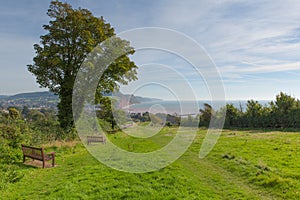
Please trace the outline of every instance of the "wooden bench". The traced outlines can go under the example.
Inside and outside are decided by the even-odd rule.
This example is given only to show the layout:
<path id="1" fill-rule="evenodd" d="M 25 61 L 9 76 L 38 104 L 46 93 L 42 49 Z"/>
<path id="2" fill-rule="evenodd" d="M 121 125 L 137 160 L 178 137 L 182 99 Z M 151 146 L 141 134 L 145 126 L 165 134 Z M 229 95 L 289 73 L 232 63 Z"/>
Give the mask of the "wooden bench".
<path id="1" fill-rule="evenodd" d="M 45 161 L 53 160 L 52 161 L 52 165 L 54 168 L 55 164 L 55 152 L 48 153 L 44 153 L 44 149 L 43 148 L 39 148 L 28 146 L 22 144 L 23 160 L 23 164 L 25 161 L 25 159 L 26 157 L 31 158 L 35 160 L 39 160 L 43 162 L 43 168 L 45 168 Z"/>
<path id="2" fill-rule="evenodd" d="M 87 143 L 88 145 L 92 143 L 93 142 L 101 142 L 105 144 L 106 143 L 106 139 L 105 136 L 87 136 Z"/>

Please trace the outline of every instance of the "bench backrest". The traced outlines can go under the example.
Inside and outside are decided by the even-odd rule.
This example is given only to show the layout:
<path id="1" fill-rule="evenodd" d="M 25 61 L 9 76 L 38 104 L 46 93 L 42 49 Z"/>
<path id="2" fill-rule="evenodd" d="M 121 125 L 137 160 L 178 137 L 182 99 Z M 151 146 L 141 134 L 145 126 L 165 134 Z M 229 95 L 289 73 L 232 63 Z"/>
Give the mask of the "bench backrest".
<path id="1" fill-rule="evenodd" d="M 87 139 L 91 141 L 103 141 L 104 139 L 104 137 L 102 136 L 87 136 Z"/>
<path id="2" fill-rule="evenodd" d="M 22 149 L 24 156 L 28 156 L 33 158 L 42 159 L 44 158 L 44 150 L 43 148 L 39 148 L 23 145 L 22 144 Z"/>
<path id="3" fill-rule="evenodd" d="M 87 144 L 91 144 L 93 142 L 99 142 L 106 143 L 106 139 L 105 136 L 87 136 Z"/>

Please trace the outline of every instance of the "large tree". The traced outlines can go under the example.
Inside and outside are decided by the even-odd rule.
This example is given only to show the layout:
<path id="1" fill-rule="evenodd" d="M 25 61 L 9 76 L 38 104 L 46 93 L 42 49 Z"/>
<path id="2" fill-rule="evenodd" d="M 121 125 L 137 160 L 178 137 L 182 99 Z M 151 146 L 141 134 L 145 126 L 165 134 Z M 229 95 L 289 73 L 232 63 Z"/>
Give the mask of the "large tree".
<path id="1" fill-rule="evenodd" d="M 78 70 L 88 54 L 99 44 L 108 38 L 115 35 L 114 30 L 109 23 L 104 22 L 103 17 L 99 18 L 95 17 L 89 10 L 80 8 L 75 10 L 69 4 L 56 1 L 52 1 L 48 10 L 47 14 L 51 19 L 49 24 L 43 26 L 47 33 L 41 36 L 40 44 L 34 44 L 36 55 L 33 59 L 34 64 L 28 65 L 28 70 L 36 76 L 37 81 L 41 87 L 47 87 L 51 91 L 58 95 L 60 99 L 58 106 L 58 118 L 62 128 L 68 129 L 74 126 L 72 111 L 72 95 L 74 83 Z M 127 56 L 134 53 L 134 49 L 129 46 L 129 42 L 123 42 L 125 48 L 130 50 L 124 55 L 118 58 L 115 62 L 110 65 L 101 78 L 97 91 L 98 99 L 101 98 L 101 92 L 113 91 L 117 87 L 119 82 L 123 84 L 136 78 L 136 71 L 137 67 Z"/>

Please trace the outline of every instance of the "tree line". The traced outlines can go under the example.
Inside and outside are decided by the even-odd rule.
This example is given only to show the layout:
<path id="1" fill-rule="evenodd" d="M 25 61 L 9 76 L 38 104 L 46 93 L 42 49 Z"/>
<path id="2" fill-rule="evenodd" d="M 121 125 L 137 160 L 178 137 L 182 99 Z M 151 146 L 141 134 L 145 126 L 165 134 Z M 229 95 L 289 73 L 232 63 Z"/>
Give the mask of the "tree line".
<path id="1" fill-rule="evenodd" d="M 280 92 L 276 97 L 275 101 L 271 101 L 266 105 L 261 105 L 258 101 L 252 100 L 247 101 L 246 109 L 236 108 L 233 104 L 226 104 L 226 115 L 224 127 L 229 128 L 235 127 L 248 128 L 273 128 L 271 129 L 280 128 L 300 128 L 300 101 L 292 96 L 282 92 Z"/>
<path id="2" fill-rule="evenodd" d="M 248 100 L 245 109 L 241 106 L 237 108 L 232 103 L 228 104 L 219 110 L 214 110 L 211 105 L 205 103 L 203 107 L 199 111 L 199 113 L 195 116 L 188 115 L 187 117 L 181 117 L 177 115 L 165 114 L 158 113 L 154 116 L 165 120 L 165 126 L 176 126 L 209 127 L 212 118 L 219 118 L 225 117 L 224 128 L 258 128 L 281 129 L 291 128 L 298 129 L 300 128 L 300 101 L 289 95 L 283 92 L 281 92 L 276 96 L 275 101 L 271 101 L 264 105 L 255 100 Z M 135 121 L 139 121 L 143 122 L 150 121 L 152 119 L 148 117 L 149 113 L 135 113 L 131 114 L 131 118 Z M 159 121 L 163 123 L 163 120 Z"/>

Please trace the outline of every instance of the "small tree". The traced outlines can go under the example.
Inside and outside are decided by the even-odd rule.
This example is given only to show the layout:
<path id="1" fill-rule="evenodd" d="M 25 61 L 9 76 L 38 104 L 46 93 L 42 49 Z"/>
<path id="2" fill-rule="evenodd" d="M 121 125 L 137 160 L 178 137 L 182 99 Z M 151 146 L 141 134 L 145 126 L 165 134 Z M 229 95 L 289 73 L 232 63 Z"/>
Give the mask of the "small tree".
<path id="1" fill-rule="evenodd" d="M 200 109 L 199 111 L 200 113 L 200 115 L 199 118 L 200 116 L 199 125 L 197 126 L 201 127 L 199 126 L 204 126 L 208 127 L 212 117 L 214 110 L 213 111 L 212 106 L 206 103 L 204 103 L 204 109 Z"/>
<path id="2" fill-rule="evenodd" d="M 125 111 L 122 110 L 117 108 L 117 102 L 115 99 L 108 97 L 102 97 L 98 103 L 100 104 L 99 110 L 96 113 L 98 118 L 102 119 L 107 122 L 111 124 L 111 128 L 113 131 L 116 127 L 118 124 L 118 126 L 123 125 L 127 122 L 127 116 L 125 112 Z M 116 128 L 120 128 L 122 127 L 118 127 Z"/>
<path id="3" fill-rule="evenodd" d="M 233 106 L 235 105 L 231 104 L 227 104 L 226 107 L 226 111 L 225 126 L 230 127 L 236 126 L 238 125 L 237 121 L 239 116 L 240 118 L 241 114 L 240 114 L 238 109 Z"/>
<path id="4" fill-rule="evenodd" d="M 90 11 L 86 9 L 73 9 L 69 4 L 56 1 L 52 1 L 47 14 L 52 19 L 48 25 L 42 26 L 48 33 L 41 36 L 40 44 L 34 44 L 36 55 L 33 60 L 34 64 L 28 66 L 28 70 L 36 76 L 37 81 L 41 87 L 47 87 L 51 91 L 58 95 L 60 99 L 58 106 L 58 117 L 61 127 L 68 130 L 73 127 L 72 100 L 73 87 L 77 73 L 86 56 L 100 43 L 110 37 L 115 35 L 114 30 L 109 23 L 106 23 L 103 18 L 94 17 Z M 103 78 L 100 80 L 97 93 L 101 98 L 101 92 L 114 90 L 117 82 L 123 83 L 135 79 L 136 71 L 137 66 L 126 56 L 135 52 L 130 46 L 128 42 L 124 42 L 122 47 L 131 49 L 127 54 L 117 59 L 114 63 L 109 66 L 107 71 L 103 73 Z"/>
<path id="5" fill-rule="evenodd" d="M 276 109 L 283 114 L 287 114 L 290 109 L 294 107 L 295 107 L 296 103 L 295 99 L 289 95 L 286 94 L 282 92 L 279 93 L 281 94 L 276 95 L 276 102 L 275 100 Z"/>
<path id="6" fill-rule="evenodd" d="M 20 116 L 20 112 L 15 108 L 12 107 L 8 109 L 10 118 L 13 119 L 18 119 Z"/>
<path id="7" fill-rule="evenodd" d="M 248 100 L 247 102 L 247 106 L 245 115 L 247 119 L 248 125 L 249 126 L 254 127 L 258 127 L 260 122 L 260 119 L 262 115 L 262 105 L 257 101 L 252 100 Z"/>
<path id="8" fill-rule="evenodd" d="M 292 97 L 282 92 L 279 93 L 281 94 L 276 95 L 276 99 L 274 107 L 274 111 L 277 117 L 277 121 L 280 127 L 285 128 L 291 126 L 290 122 L 291 121 L 292 121 L 292 117 L 290 116 L 294 113 L 291 113 L 292 109 L 296 107 L 296 100 Z M 290 121 L 289 120 L 290 118 Z"/>

